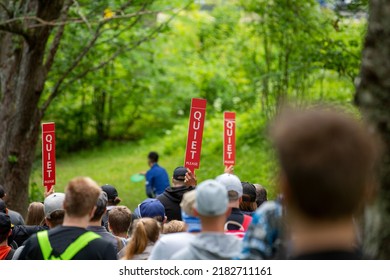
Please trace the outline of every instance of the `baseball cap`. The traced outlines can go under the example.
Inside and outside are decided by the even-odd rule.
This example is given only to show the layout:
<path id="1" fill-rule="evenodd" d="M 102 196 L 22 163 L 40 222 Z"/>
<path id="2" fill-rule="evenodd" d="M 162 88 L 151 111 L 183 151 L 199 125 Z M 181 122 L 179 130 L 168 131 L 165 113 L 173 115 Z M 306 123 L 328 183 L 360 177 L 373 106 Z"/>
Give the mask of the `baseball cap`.
<path id="1" fill-rule="evenodd" d="M 196 188 L 196 202 L 195 207 L 200 215 L 208 217 L 212 217 L 221 215 L 225 213 L 227 209 L 228 205 L 228 196 L 226 188 L 222 184 L 215 180 L 206 180 L 199 184 Z"/>
<path id="2" fill-rule="evenodd" d="M 216 182 L 217 181 L 223 185 L 229 193 L 229 201 L 234 201 L 239 199 L 243 194 L 243 190 L 240 179 L 235 175 L 226 173 L 224 173 L 216 178 Z M 232 193 L 229 191 L 233 191 L 237 193 L 236 194 Z"/>
<path id="3" fill-rule="evenodd" d="M 45 198 L 44 203 L 44 209 L 45 217 L 50 218 L 51 213 L 58 210 L 64 210 L 63 205 L 64 200 L 65 198 L 65 194 L 63 193 L 54 193 Z"/>
<path id="4" fill-rule="evenodd" d="M 257 195 L 256 194 L 256 188 L 253 184 L 246 182 L 242 182 L 243 192 L 242 201 L 247 202 L 255 202 L 256 200 Z"/>
<path id="5" fill-rule="evenodd" d="M 144 218 L 148 217 L 151 218 L 160 217 L 164 218 L 165 216 L 165 209 L 163 205 L 160 201 L 156 199 L 148 198 L 138 205 L 134 212 L 137 217 L 140 218 Z"/>
<path id="6" fill-rule="evenodd" d="M 2 213 L 0 213 L 0 233 L 5 233 L 9 232 L 9 231 L 12 227 L 11 221 L 9 215 Z"/>
<path id="7" fill-rule="evenodd" d="M 180 181 L 184 181 L 185 180 L 185 176 L 187 172 L 187 169 L 185 167 L 179 166 L 181 167 L 177 167 L 174 171 L 173 174 L 173 178 L 176 180 Z"/>
<path id="8" fill-rule="evenodd" d="M 93 219 L 92 220 L 99 218 L 103 215 L 106 210 L 108 200 L 106 192 L 102 191 L 99 196 L 96 203 L 96 208 Z"/>
<path id="9" fill-rule="evenodd" d="M 101 187 L 102 191 L 106 193 L 107 195 L 108 200 L 113 200 L 118 197 L 118 193 L 115 187 L 111 185 L 107 184 L 106 184 L 102 186 Z"/>

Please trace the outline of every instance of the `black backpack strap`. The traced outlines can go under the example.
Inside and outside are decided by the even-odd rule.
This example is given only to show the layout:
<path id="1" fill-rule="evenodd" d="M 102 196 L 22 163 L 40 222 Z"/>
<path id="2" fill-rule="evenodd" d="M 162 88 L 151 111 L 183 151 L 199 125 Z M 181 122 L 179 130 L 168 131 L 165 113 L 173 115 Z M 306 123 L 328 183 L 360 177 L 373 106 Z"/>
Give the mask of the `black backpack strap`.
<path id="1" fill-rule="evenodd" d="M 13 256 L 14 256 L 15 250 L 13 249 L 11 249 L 8 254 L 5 258 L 5 260 L 12 260 Z"/>

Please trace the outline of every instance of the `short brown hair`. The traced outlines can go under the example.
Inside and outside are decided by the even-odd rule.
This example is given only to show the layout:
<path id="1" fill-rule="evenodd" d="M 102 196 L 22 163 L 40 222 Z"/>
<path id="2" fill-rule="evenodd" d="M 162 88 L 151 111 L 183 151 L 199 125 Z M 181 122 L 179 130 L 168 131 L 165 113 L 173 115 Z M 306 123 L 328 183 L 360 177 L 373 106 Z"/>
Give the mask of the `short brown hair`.
<path id="1" fill-rule="evenodd" d="M 295 110 L 285 111 L 276 121 L 272 130 L 272 138 L 277 154 L 281 169 L 281 175 L 286 181 L 287 191 L 286 196 L 287 206 L 291 206 L 295 210 L 309 218 L 314 219 L 330 220 L 349 216 L 358 212 L 366 201 L 369 187 L 373 187 L 374 172 L 377 160 L 377 144 L 362 123 L 345 113 L 331 108 L 317 107 L 301 111 Z"/>
<path id="2" fill-rule="evenodd" d="M 172 233 L 185 232 L 186 230 L 185 223 L 182 221 L 177 220 L 173 220 L 165 224 L 163 230 L 163 234 L 168 234 Z"/>
<path id="3" fill-rule="evenodd" d="M 109 211 L 108 219 L 109 225 L 111 230 L 114 235 L 118 235 L 122 233 L 127 233 L 132 223 L 132 214 L 130 210 L 125 206 L 116 206 L 116 207 Z"/>
<path id="4" fill-rule="evenodd" d="M 73 217 L 83 217 L 89 214 L 91 210 L 95 207 L 97 200 L 101 192 L 101 190 L 95 181 L 88 177 L 76 177 L 69 182 L 66 188 L 65 193 L 64 208 L 67 215 Z"/>

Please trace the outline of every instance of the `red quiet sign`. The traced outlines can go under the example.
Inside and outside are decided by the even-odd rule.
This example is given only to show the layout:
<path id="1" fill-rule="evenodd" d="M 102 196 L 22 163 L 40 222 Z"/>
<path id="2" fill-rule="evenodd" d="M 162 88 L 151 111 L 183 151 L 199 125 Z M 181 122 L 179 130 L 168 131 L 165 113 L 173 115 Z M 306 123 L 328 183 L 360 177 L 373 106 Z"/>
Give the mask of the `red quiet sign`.
<path id="1" fill-rule="evenodd" d="M 224 165 L 227 166 L 235 165 L 236 143 L 235 135 L 236 131 L 236 114 L 233 112 L 225 112 L 224 115 L 224 144 L 223 157 Z"/>
<path id="2" fill-rule="evenodd" d="M 43 123 L 42 126 L 42 172 L 43 184 L 46 188 L 48 192 L 54 186 L 56 182 L 56 168 L 55 145 L 55 123 Z"/>
<path id="3" fill-rule="evenodd" d="M 204 125 L 206 110 L 207 100 L 197 98 L 193 98 L 191 104 L 190 116 L 189 121 L 188 135 L 186 149 L 185 161 L 184 166 L 189 169 L 194 173 L 196 169 L 200 169 L 200 160 L 202 141 Z"/>

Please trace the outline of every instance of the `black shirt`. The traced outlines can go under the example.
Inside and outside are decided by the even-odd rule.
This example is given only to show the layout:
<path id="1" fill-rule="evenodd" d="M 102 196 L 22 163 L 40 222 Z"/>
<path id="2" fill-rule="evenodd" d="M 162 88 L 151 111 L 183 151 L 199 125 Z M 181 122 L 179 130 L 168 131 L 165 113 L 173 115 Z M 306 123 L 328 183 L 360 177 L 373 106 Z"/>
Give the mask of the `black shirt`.
<path id="1" fill-rule="evenodd" d="M 191 187 L 184 186 L 180 187 L 173 187 L 175 188 L 170 187 L 165 190 L 162 194 L 156 197 L 163 205 L 165 209 L 165 213 L 168 221 L 174 220 L 178 220 L 180 221 L 182 220 L 180 203 L 181 203 L 184 194 L 189 191 L 194 190 L 194 187 Z"/>
<path id="2" fill-rule="evenodd" d="M 362 253 L 358 250 L 354 251 L 333 250 L 331 251 L 325 251 L 309 253 L 296 256 L 291 259 L 298 260 L 360 260 L 364 259 Z"/>
<path id="3" fill-rule="evenodd" d="M 59 226 L 49 230 L 49 240 L 56 256 L 62 254 L 70 244 L 76 240 L 81 235 L 87 231 L 86 228 Z M 92 241 L 73 257 L 73 260 L 116 260 L 116 251 L 111 243 L 101 238 Z M 21 253 L 19 260 L 42 260 L 43 258 L 36 234 L 35 234 L 25 242 L 25 247 Z"/>

